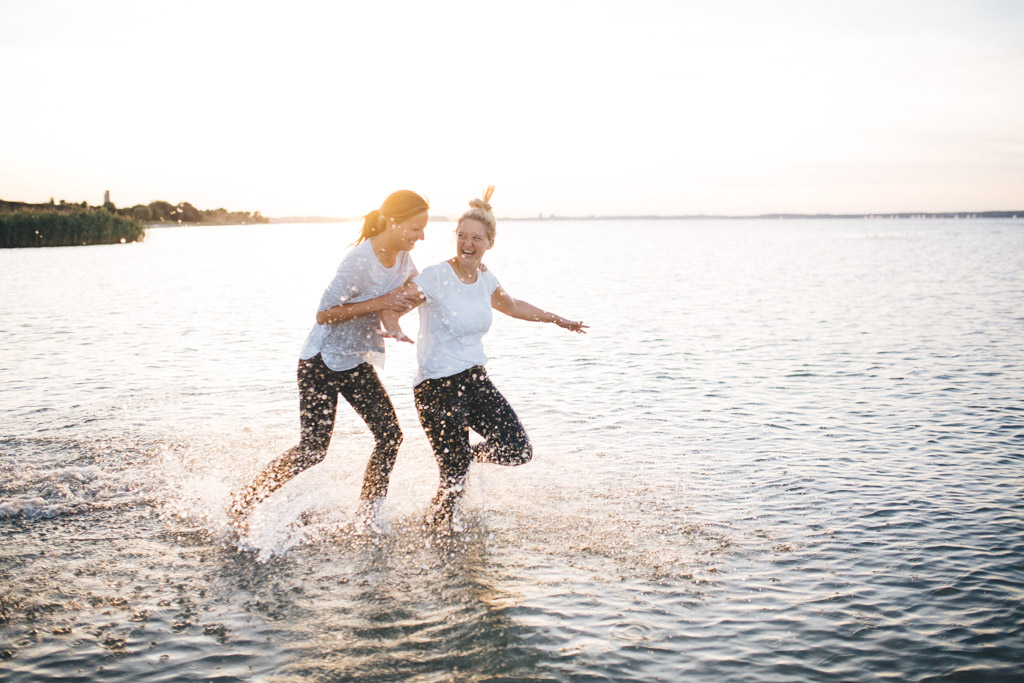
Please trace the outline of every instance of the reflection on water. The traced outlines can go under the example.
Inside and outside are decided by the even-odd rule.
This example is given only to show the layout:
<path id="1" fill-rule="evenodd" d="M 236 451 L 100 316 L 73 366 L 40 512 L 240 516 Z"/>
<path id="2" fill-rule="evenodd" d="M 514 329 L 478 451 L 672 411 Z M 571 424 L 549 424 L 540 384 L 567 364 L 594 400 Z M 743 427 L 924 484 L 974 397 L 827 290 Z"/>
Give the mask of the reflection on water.
<path id="1" fill-rule="evenodd" d="M 229 495 L 298 435 L 294 362 L 316 301 L 349 241 L 353 226 L 273 226 L 155 230 L 141 245 L 0 252 L 0 384 L 0 680 L 540 680 L 1019 679 L 1024 608 L 1023 445 L 1024 232 L 1015 221 L 608 222 L 508 223 L 487 262 L 510 293 L 593 325 L 587 338 L 499 317 L 487 342 L 490 374 L 518 411 L 536 446 L 534 462 L 519 468 L 473 465 L 457 536 L 443 543 L 421 527 L 438 475 L 411 401 L 412 347 L 393 346 L 384 373 L 406 436 L 378 528 L 364 529 L 353 518 L 371 438 L 352 411 L 341 411 L 328 459 L 288 484 L 255 511 L 250 535 L 240 541 L 229 535 L 223 506 Z M 442 259 L 452 247 L 447 225 L 433 225 L 414 254 L 420 267 Z"/>

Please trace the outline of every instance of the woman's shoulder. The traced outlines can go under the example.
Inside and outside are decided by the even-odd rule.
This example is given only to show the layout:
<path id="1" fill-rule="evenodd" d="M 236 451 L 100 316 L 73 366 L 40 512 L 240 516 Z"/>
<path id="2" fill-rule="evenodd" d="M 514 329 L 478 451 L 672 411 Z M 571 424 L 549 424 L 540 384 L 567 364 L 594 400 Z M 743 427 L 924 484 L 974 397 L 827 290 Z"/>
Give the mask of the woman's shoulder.
<path id="1" fill-rule="evenodd" d="M 417 277 L 429 280 L 433 282 L 440 282 L 446 279 L 448 274 L 452 272 L 450 267 L 446 261 L 443 261 L 424 268 Z"/>
<path id="2" fill-rule="evenodd" d="M 362 268 L 372 263 L 370 259 L 377 260 L 369 240 L 366 240 L 350 248 L 344 255 L 339 265 L 339 271 L 348 268 Z"/>
<path id="3" fill-rule="evenodd" d="M 428 298 L 439 295 L 443 287 L 443 272 L 440 267 L 447 265 L 443 262 L 438 264 L 434 264 L 426 267 L 415 276 L 413 280 L 424 294 L 428 295 Z"/>
<path id="4" fill-rule="evenodd" d="M 424 268 L 422 272 L 425 273 L 443 274 L 446 270 L 450 270 L 450 267 L 447 261 L 442 261 L 431 265 Z"/>
<path id="5" fill-rule="evenodd" d="M 480 271 L 479 275 L 483 282 L 487 284 L 488 288 L 492 291 L 500 285 L 497 277 L 491 269 L 484 271 Z"/>

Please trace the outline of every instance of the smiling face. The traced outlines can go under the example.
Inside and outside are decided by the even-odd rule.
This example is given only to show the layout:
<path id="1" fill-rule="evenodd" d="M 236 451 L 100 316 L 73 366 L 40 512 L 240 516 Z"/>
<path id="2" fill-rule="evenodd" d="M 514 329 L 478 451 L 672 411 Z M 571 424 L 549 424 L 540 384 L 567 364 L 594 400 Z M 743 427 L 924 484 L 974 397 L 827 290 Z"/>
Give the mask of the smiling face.
<path id="1" fill-rule="evenodd" d="M 415 246 L 416 242 L 424 239 L 424 233 L 428 220 L 428 212 L 424 211 L 400 221 L 389 221 L 388 229 L 392 234 L 395 245 L 402 251 L 411 251 Z"/>
<path id="2" fill-rule="evenodd" d="M 482 222 L 472 219 L 463 219 L 459 224 L 456 230 L 456 259 L 462 267 L 469 271 L 477 268 L 482 260 L 484 254 L 491 246 L 491 242 L 488 237 L 486 227 Z"/>

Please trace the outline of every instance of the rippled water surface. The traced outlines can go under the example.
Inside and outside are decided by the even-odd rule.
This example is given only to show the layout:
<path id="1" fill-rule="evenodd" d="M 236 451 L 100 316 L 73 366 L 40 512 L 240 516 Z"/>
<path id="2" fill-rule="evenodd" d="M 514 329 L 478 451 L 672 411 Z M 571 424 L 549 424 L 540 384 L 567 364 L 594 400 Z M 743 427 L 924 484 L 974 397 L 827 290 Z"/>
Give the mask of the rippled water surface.
<path id="1" fill-rule="evenodd" d="M 536 446 L 534 461 L 518 469 L 474 464 L 455 539 L 439 544 L 421 525 L 438 474 L 412 405 L 413 347 L 391 344 L 384 376 L 406 436 L 377 530 L 353 524 L 361 475 L 373 440 L 350 408 L 341 409 L 328 459 L 288 484 L 256 510 L 248 538 L 232 540 L 222 507 L 231 493 L 298 438 L 296 359 L 320 295 L 355 232 L 355 224 L 155 229 L 143 244 L 0 251 L 0 679 L 360 681 L 1022 680 L 1024 666 L 1024 220 L 923 221 L 722 221 L 505 222 L 487 262 L 509 293 L 591 325 L 589 336 L 498 317 L 487 341 L 490 375 L 517 409 Z M 449 255 L 451 224 L 434 223 L 413 255 L 421 268 Z"/>

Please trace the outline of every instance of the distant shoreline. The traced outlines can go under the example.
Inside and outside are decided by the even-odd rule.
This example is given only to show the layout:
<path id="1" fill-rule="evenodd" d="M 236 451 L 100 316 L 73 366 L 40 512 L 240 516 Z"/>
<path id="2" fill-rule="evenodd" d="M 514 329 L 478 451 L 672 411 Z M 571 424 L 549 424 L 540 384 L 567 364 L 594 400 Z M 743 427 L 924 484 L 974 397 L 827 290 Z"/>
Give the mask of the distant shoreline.
<path id="1" fill-rule="evenodd" d="M 268 225 L 268 222 L 228 222 L 224 223 L 204 222 L 187 222 L 189 221 L 175 222 L 168 221 L 166 222 L 146 222 L 142 224 L 147 229 L 176 228 L 203 227 L 249 227 L 258 225 L 263 226 Z"/>
<path id="2" fill-rule="evenodd" d="M 615 220 L 731 220 L 834 219 L 945 219 L 1024 218 L 1024 209 L 1012 211 L 950 212 L 913 212 L 846 214 L 820 214 L 780 213 L 749 215 L 654 215 L 559 216 L 552 214 L 529 217 L 499 217 L 498 221 L 592 221 Z M 356 222 L 363 219 L 359 217 L 337 218 L 314 216 L 305 217 L 268 218 L 270 224 Z M 444 216 L 430 216 L 430 222 L 453 222 L 454 219 Z"/>
<path id="3" fill-rule="evenodd" d="M 963 219 L 986 218 L 1013 218 L 1024 217 L 1024 209 L 1016 211 L 952 212 L 916 212 L 860 214 L 814 214 L 782 213 L 751 215 L 672 215 L 666 216 L 650 215 L 594 216 L 563 216 L 551 215 L 526 218 L 500 218 L 499 220 L 513 221 L 526 220 L 572 220 L 576 221 L 597 220 L 753 220 L 776 219 Z"/>

